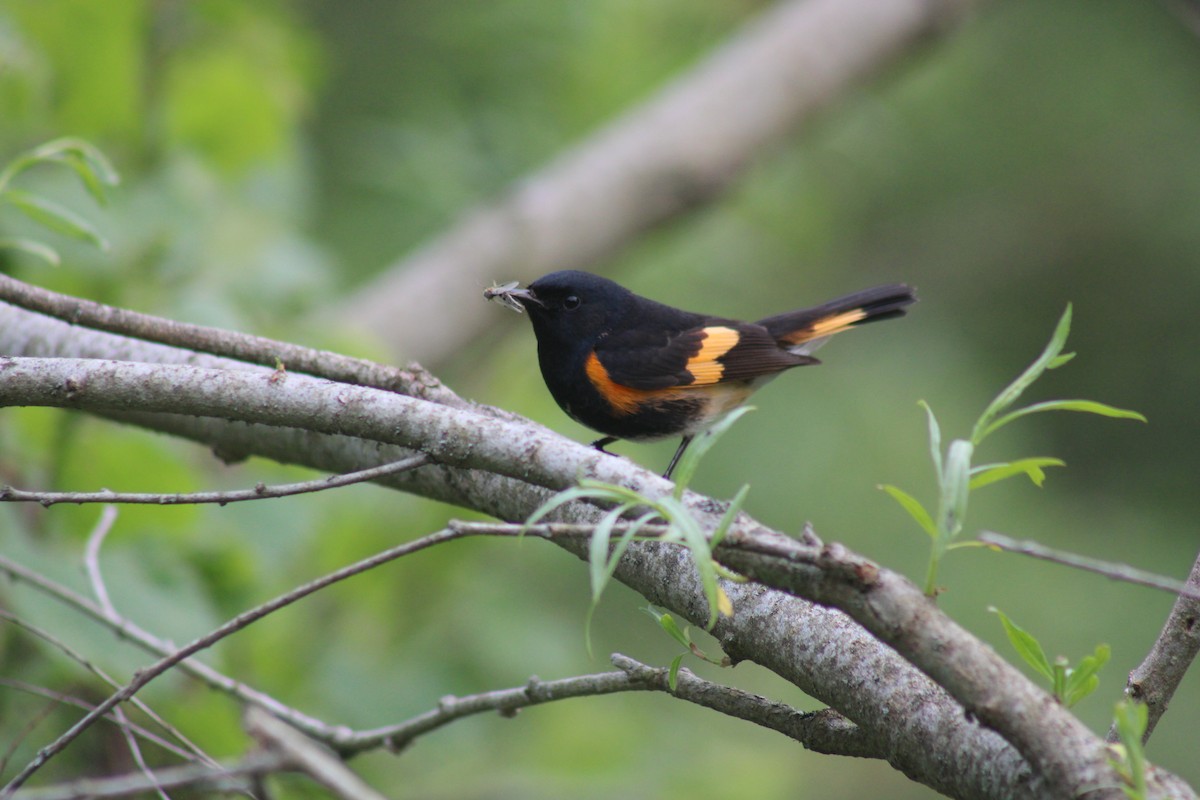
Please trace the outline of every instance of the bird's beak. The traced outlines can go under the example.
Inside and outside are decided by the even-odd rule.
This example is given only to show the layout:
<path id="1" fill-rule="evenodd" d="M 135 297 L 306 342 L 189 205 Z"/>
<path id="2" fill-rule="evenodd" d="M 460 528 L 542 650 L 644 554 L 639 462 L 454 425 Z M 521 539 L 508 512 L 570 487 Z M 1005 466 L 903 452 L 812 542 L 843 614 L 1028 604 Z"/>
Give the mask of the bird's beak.
<path id="1" fill-rule="evenodd" d="M 517 283 L 514 282 L 500 286 L 494 286 L 484 290 L 485 299 L 491 300 L 495 299 L 518 313 L 522 313 L 531 305 L 543 306 L 544 305 L 530 290 L 517 288 Z"/>

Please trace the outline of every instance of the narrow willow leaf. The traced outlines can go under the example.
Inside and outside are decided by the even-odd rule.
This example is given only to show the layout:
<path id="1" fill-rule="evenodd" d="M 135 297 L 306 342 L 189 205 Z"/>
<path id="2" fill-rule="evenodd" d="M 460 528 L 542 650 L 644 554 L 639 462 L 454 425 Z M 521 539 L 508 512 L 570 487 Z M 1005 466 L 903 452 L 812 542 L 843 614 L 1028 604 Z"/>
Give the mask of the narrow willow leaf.
<path id="1" fill-rule="evenodd" d="M 628 506 L 623 504 L 614 508 L 604 515 L 593 530 L 589 542 L 589 570 L 592 588 L 592 605 L 598 604 L 609 574 L 610 544 L 613 528 Z"/>
<path id="2" fill-rule="evenodd" d="M 1049 680 L 1054 682 L 1054 670 L 1047 658 L 1039 642 L 1030 634 L 1015 624 L 1002 612 L 993 607 L 988 609 L 997 614 L 1000 619 L 1010 643 L 1026 663 Z"/>
<path id="3" fill-rule="evenodd" d="M 23 190 L 8 189 L 0 194 L 0 202 L 10 203 L 31 219 L 49 229 L 78 240 L 90 242 L 102 250 L 108 250 L 109 244 L 89 222 L 81 216 L 59 204 Z"/>
<path id="4" fill-rule="evenodd" d="M 672 615 L 665 613 L 659 618 L 659 623 L 663 630 L 667 632 L 673 639 L 686 648 L 690 649 L 691 645 L 690 639 L 685 631 L 681 629 Z"/>
<path id="5" fill-rule="evenodd" d="M 669 671 L 668 680 L 669 688 L 671 692 L 675 692 L 677 688 L 679 672 L 683 658 L 685 654 L 679 654 L 672 660 Z"/>
<path id="6" fill-rule="evenodd" d="M 705 532 L 679 499 L 672 497 L 662 499 L 658 505 L 673 527 L 678 529 L 682 542 L 690 551 L 710 612 L 706 629 L 711 630 L 717 621 L 719 610 L 718 579 L 711 552 L 711 544 Z"/>
<path id="7" fill-rule="evenodd" d="M 1047 364 L 1046 369 L 1051 370 L 1061 367 L 1075 358 L 1076 354 L 1072 352 L 1073 353 L 1064 353 L 1059 355 L 1054 358 Z"/>
<path id="8" fill-rule="evenodd" d="M 931 538 L 937 539 L 937 532 L 932 519 L 928 512 L 920 502 L 903 490 L 893 485 L 885 484 L 878 487 L 895 500 L 917 523 Z"/>
<path id="9" fill-rule="evenodd" d="M 1032 457 L 1005 463 L 983 465 L 973 468 L 970 486 L 972 490 L 1015 476 L 1025 474 L 1036 486 L 1041 487 L 1045 478 L 1043 468 L 1053 466 L 1063 467 L 1066 463 L 1059 459 L 1051 457 Z"/>
<path id="10" fill-rule="evenodd" d="M 1132 419 L 1143 422 L 1147 422 L 1146 416 L 1134 411 L 1118 408 L 1094 401 L 1082 400 L 1057 400 L 1037 403 L 1010 413 L 992 422 L 984 432 L 985 436 L 1012 421 L 1030 414 L 1051 411 L 1067 411 L 1089 413 L 1114 418 Z"/>
<path id="11" fill-rule="evenodd" d="M 1058 359 L 1069 333 L 1072 314 L 1072 307 L 1069 303 L 1058 323 L 1050 341 L 1039 357 L 1016 379 L 1005 388 L 991 403 L 977 421 L 972 433 L 971 441 L 978 446 L 990 432 L 996 430 L 991 421 L 1017 400 L 1030 385 L 1038 379 L 1051 363 Z"/>
<path id="12" fill-rule="evenodd" d="M 970 465 L 974 447 L 970 441 L 958 439 L 950 443 L 945 466 L 945 472 L 942 483 L 937 524 L 938 536 L 943 547 L 959 534 L 964 524 L 968 503 L 970 483 Z"/>
<path id="13" fill-rule="evenodd" d="M 680 499 L 690 483 L 700 462 L 705 455 L 729 429 L 738 420 L 745 414 L 753 410 L 753 406 L 741 406 L 727 414 L 709 428 L 697 434 L 681 458 L 674 473 L 675 485 L 674 496 Z"/>
<path id="14" fill-rule="evenodd" d="M 593 498 L 592 491 L 578 487 L 571 487 L 553 496 L 535 510 L 525 522 L 521 534 L 522 536 L 531 527 L 560 507 L 576 500 Z"/>
<path id="15" fill-rule="evenodd" d="M 727 509 L 710 539 L 710 548 L 715 549 L 724 538 L 741 508 L 750 488 L 750 484 L 744 484 L 731 501 Z"/>
<path id="16" fill-rule="evenodd" d="M 616 543 L 612 547 L 604 568 L 603 580 L 606 584 L 611 578 L 630 543 L 646 525 L 659 518 L 659 514 L 654 510 L 643 515 L 628 525 L 616 539 Z M 623 514 L 631 509 L 631 505 L 627 504 L 619 507 Z"/>
<path id="17" fill-rule="evenodd" d="M 107 198 L 106 188 L 119 185 L 120 180 L 119 175 L 111 163 L 97 147 L 82 139 L 71 137 L 67 137 L 48 142 L 35 148 L 31 153 L 33 158 L 44 161 L 52 161 L 64 164 L 74 171 L 93 198 L 99 203 L 104 204 Z"/>
<path id="18" fill-rule="evenodd" d="M 56 250 L 38 241 L 24 238 L 0 238 L 0 249 L 7 249 L 16 250 L 27 253 L 47 262 L 52 266 L 60 266 L 61 258 Z"/>
<path id="19" fill-rule="evenodd" d="M 923 400 L 918 403 L 923 407 L 927 415 L 929 444 L 931 457 L 939 483 L 941 482 L 943 469 L 942 464 L 940 427 L 930 405 Z"/>

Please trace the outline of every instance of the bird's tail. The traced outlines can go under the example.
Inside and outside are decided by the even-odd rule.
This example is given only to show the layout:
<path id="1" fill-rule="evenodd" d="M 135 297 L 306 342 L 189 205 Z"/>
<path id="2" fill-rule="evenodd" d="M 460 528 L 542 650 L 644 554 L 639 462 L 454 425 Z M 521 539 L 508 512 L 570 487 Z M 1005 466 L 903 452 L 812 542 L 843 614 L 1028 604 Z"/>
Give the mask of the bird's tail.
<path id="1" fill-rule="evenodd" d="M 892 284 L 868 289 L 810 308 L 787 312 L 760 320 L 758 324 L 764 327 L 783 346 L 797 354 L 809 354 L 831 336 L 858 325 L 904 315 L 905 307 L 917 301 L 913 289 L 905 284 Z"/>

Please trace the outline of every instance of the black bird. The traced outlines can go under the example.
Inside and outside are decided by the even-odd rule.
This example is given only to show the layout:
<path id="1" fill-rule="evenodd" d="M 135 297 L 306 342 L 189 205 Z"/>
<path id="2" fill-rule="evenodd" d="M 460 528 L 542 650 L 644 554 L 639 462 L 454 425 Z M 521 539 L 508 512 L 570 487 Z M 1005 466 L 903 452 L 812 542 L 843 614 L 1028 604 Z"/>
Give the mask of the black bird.
<path id="1" fill-rule="evenodd" d="M 810 354 L 832 335 L 864 323 L 904 315 L 906 306 L 916 301 L 912 288 L 902 284 L 878 286 L 810 308 L 781 313 L 752 323 L 684 311 L 639 296 L 608 279 L 580 271 L 558 271 L 538 279 L 522 290 L 515 283 L 486 290 L 484 296 L 529 313 L 538 345 L 539 364 L 546 384 L 559 406 L 576 421 L 605 435 L 593 444 L 598 450 L 619 439 L 646 441 L 678 435 L 683 437 L 663 477 L 669 477 L 694 435 L 746 401 L 751 394 L 783 370 L 820 362 Z"/>

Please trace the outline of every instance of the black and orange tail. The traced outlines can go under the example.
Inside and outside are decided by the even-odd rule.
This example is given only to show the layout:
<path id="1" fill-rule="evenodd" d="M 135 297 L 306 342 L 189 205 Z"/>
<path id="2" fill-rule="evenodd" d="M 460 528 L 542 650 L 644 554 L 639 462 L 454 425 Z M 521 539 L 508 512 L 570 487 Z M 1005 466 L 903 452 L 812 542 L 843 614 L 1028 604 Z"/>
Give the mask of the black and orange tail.
<path id="1" fill-rule="evenodd" d="M 815 349 L 824 339 L 855 326 L 870 322 L 905 315 L 905 307 L 915 302 L 916 298 L 912 288 L 902 283 L 871 288 L 810 308 L 787 312 L 757 321 L 783 346 L 801 353 Z"/>

